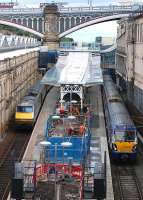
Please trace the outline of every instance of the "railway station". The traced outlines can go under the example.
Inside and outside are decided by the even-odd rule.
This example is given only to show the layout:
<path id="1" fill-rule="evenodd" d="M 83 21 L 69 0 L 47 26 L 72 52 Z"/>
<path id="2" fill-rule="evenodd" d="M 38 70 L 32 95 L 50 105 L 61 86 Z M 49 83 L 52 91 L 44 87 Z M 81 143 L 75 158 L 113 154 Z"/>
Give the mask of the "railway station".
<path id="1" fill-rule="evenodd" d="M 143 117 L 142 91 L 143 85 L 142 76 L 142 43 L 143 39 L 142 30 L 143 11 L 142 4 L 122 5 L 94 6 L 90 0 L 87 7 L 69 7 L 66 2 L 40 3 L 40 8 L 15 8 L 19 3 L 0 3 L 0 24 L 26 32 L 26 36 L 0 35 L 0 200 L 143 200 L 143 175 L 142 171 L 143 161 L 143 125 L 142 121 Z M 97 36 L 94 43 L 79 43 L 66 36 L 83 28 L 100 23 L 115 20 L 118 24 L 116 41 L 112 37 L 112 42 L 103 37 Z"/>
<path id="2" fill-rule="evenodd" d="M 72 51 L 65 55 L 59 56 L 56 64 L 41 78 L 40 84 L 37 82 L 35 86 L 28 89 L 28 93 L 16 107 L 15 122 L 17 134 L 12 146 L 15 155 L 12 158 L 11 147 L 8 152 L 10 159 L 7 164 L 13 167 L 12 174 L 8 174 L 11 179 L 11 190 L 8 194 L 8 190 L 3 189 L 8 195 L 7 199 L 62 199 L 93 199 L 114 199 L 114 190 L 118 190 L 114 187 L 112 170 L 116 170 L 116 166 L 112 165 L 110 161 L 109 155 L 118 162 L 120 159 L 125 160 L 128 158 L 135 160 L 137 140 L 136 137 L 136 128 L 128 117 L 128 114 L 121 102 L 121 97 L 117 91 L 113 82 L 109 75 L 102 73 L 101 66 L 101 57 L 99 53 Z M 118 131 L 124 130 L 126 134 L 132 133 L 132 137 L 129 143 L 127 139 L 124 141 L 115 138 L 111 138 L 111 131 L 115 126 Z M 23 154 L 22 158 L 16 152 L 20 147 L 14 146 L 18 143 L 19 145 L 24 145 Z M 2 144 L 9 145 L 10 143 L 7 138 L 10 136 L 12 141 L 14 139 L 10 133 L 3 139 Z M 7 170 L 0 173 L 4 181 L 8 169 L 4 169 Z M 30 113 L 31 111 L 35 116 L 31 122 Z M 2 182 L 1 185 L 4 189 L 7 183 Z M 41 99 L 42 107 L 39 107 L 39 97 Z M 108 131 L 109 125 L 107 119 L 111 120 L 110 128 Z M 81 58 L 84 62 L 82 68 L 80 62 Z M 35 109 L 40 109 L 39 117 Z M 32 102 L 35 102 L 36 108 L 32 107 Z M 122 125 L 126 117 L 126 126 Z M 127 169 L 128 173 L 133 173 L 131 169 Z M 16 154 L 21 161 L 15 159 Z M 134 188 L 135 197 L 138 193 Z M 29 130 L 29 125 L 35 128 Z M 124 111 L 124 118 L 120 115 Z M 38 99 L 34 101 L 34 95 Z M 110 109 L 108 114 L 106 107 Z M 123 145 L 127 141 L 125 149 Z M 120 149 L 120 154 L 116 149 Z M 111 143 L 107 142 L 110 138 Z M 109 135 L 107 141 L 107 132 Z M 31 134 L 27 134 L 30 130 Z M 112 120 L 112 114 L 114 117 Z"/>
<path id="3" fill-rule="evenodd" d="M 100 55 L 93 56 L 86 52 L 76 52 L 74 53 L 69 53 L 69 55 L 60 57 L 55 67 L 48 71 L 43 78 L 41 82 L 46 85 L 53 85 L 57 88 L 52 88 L 46 97 L 40 114 L 36 123 L 22 161 L 21 165 L 17 163 L 15 171 L 17 176 L 17 171 L 22 174 L 24 182 L 24 192 L 26 197 L 29 195 L 34 195 L 35 199 L 38 198 L 44 199 L 47 195 L 49 199 L 53 199 L 53 196 L 58 195 L 55 198 L 67 199 L 68 197 L 78 199 L 83 199 L 83 194 L 85 199 L 92 199 L 94 195 L 101 195 L 105 197 L 106 185 L 105 187 L 106 172 L 108 177 L 107 199 L 113 199 L 113 194 L 110 165 L 105 130 L 105 124 L 103 116 L 102 100 L 100 86 L 103 82 L 100 66 Z M 98 180 L 103 188 L 104 193 L 97 194 L 94 190 L 95 184 L 98 184 Z M 80 65 L 80 61 L 81 57 L 84 58 L 84 72 Z M 36 170 L 36 175 L 35 182 L 33 182 L 33 178 Z M 73 57 L 75 58 L 75 62 L 71 62 Z M 70 74 L 73 76 L 65 76 L 65 74 Z M 37 185 L 37 189 L 35 193 L 35 185 Z M 84 95 L 88 93 L 89 97 Z M 98 119 L 98 124 L 95 120 Z M 89 71 L 86 75 L 87 69 Z M 92 77 L 90 73 L 92 70 Z M 51 76 L 55 74 L 58 76 Z M 31 172 L 31 178 L 29 176 Z"/>

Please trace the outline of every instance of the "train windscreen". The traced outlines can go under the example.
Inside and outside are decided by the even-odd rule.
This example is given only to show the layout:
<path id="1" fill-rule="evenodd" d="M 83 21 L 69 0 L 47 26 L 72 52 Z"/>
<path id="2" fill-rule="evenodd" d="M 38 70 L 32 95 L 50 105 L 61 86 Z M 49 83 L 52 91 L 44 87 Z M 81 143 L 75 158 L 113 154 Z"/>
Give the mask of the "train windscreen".
<path id="1" fill-rule="evenodd" d="M 114 133 L 115 142 L 116 141 L 124 141 L 124 131 L 120 131 L 116 130 Z"/>
<path id="2" fill-rule="evenodd" d="M 134 141 L 135 140 L 136 132 L 134 131 L 128 131 L 128 129 L 125 133 L 125 141 Z"/>
<path id="3" fill-rule="evenodd" d="M 33 110 L 32 106 L 17 106 L 17 112 L 24 112 L 28 113 L 33 112 Z"/>
<path id="4" fill-rule="evenodd" d="M 134 141 L 136 136 L 136 131 L 125 130 L 121 131 L 117 130 L 114 132 L 115 141 Z"/>

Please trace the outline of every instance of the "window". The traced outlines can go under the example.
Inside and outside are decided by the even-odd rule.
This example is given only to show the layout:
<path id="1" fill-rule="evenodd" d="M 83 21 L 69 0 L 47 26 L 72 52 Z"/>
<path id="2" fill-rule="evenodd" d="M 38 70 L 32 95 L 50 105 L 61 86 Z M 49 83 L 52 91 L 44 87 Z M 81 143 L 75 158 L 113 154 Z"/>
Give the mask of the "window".
<path id="1" fill-rule="evenodd" d="M 130 132 L 130 130 L 126 130 L 120 131 L 121 130 L 116 130 L 114 134 L 115 140 L 116 141 L 124 141 L 122 142 L 127 141 L 134 141 L 135 140 L 136 132 L 131 130 Z"/>
<path id="2" fill-rule="evenodd" d="M 27 112 L 28 113 L 33 112 L 33 110 L 32 106 L 17 106 L 17 112 Z"/>
<path id="3" fill-rule="evenodd" d="M 138 38 L 137 42 L 141 41 L 140 40 L 140 25 L 138 23 L 137 27 L 138 25 Z"/>
<path id="4" fill-rule="evenodd" d="M 115 140 L 116 141 L 124 141 L 124 131 L 118 131 L 116 130 L 114 134 Z"/>
<path id="5" fill-rule="evenodd" d="M 141 24 L 141 42 L 143 42 L 143 33 L 142 35 L 143 29 L 143 24 Z"/>
<path id="6" fill-rule="evenodd" d="M 126 131 L 125 134 L 125 141 L 134 141 L 135 139 L 135 131 Z"/>

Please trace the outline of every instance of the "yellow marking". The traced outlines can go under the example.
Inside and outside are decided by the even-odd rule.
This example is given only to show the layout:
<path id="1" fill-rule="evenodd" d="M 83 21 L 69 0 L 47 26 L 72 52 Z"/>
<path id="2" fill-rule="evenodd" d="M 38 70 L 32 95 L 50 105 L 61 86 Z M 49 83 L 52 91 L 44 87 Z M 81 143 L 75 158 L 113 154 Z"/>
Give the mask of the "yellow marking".
<path id="1" fill-rule="evenodd" d="M 15 117 L 16 120 L 23 120 L 28 119 L 26 120 L 33 119 L 33 113 L 29 112 L 31 113 L 28 113 L 16 112 Z"/>
<path id="2" fill-rule="evenodd" d="M 117 152 L 123 152 L 128 153 L 126 152 L 131 153 L 134 145 L 136 145 L 136 143 L 134 142 L 115 142 L 115 143 L 117 147 Z"/>

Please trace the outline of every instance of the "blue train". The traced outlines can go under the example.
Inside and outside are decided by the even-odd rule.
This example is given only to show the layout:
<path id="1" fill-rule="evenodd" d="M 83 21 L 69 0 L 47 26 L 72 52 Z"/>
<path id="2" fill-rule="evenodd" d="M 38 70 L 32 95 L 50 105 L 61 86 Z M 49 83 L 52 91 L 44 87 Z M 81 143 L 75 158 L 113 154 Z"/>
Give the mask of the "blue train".
<path id="1" fill-rule="evenodd" d="M 121 97 L 118 92 L 116 87 L 113 81 L 108 74 L 104 77 L 104 102 L 106 121 L 107 125 L 108 139 L 109 147 L 111 152 L 111 156 L 113 159 L 120 160 L 125 160 L 130 159 L 128 160 L 134 161 L 136 160 L 137 152 L 137 131 L 135 126 L 127 110 Z"/>

